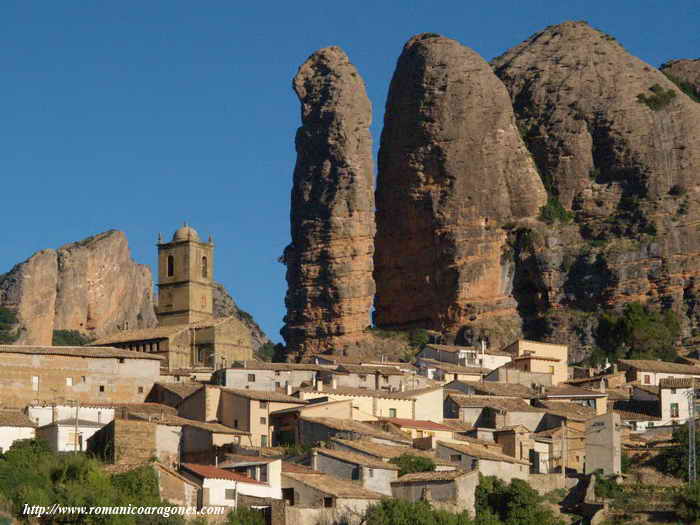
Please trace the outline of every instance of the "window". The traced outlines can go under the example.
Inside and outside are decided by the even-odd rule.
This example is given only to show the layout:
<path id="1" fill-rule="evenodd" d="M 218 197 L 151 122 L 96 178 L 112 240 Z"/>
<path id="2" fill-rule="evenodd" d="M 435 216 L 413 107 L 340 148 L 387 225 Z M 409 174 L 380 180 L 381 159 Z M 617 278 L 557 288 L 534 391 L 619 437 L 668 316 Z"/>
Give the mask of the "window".
<path id="1" fill-rule="evenodd" d="M 105 393 L 105 386 L 103 385 L 99 385 L 99 392 L 103 393 L 104 391 Z"/>
<path id="2" fill-rule="evenodd" d="M 647 374 L 644 375 L 643 383 L 646 385 L 651 384 L 651 376 Z"/>
<path id="3" fill-rule="evenodd" d="M 276 370 L 274 374 L 276 376 L 280 376 L 280 371 L 278 370 Z"/>
<path id="4" fill-rule="evenodd" d="M 281 388 L 281 386 L 280 382 L 275 382 L 275 387 L 276 389 Z"/>
<path id="5" fill-rule="evenodd" d="M 259 407 L 262 409 L 267 409 L 268 403 L 267 401 L 260 401 L 259 403 Z"/>
<path id="6" fill-rule="evenodd" d="M 73 378 L 71 377 L 67 377 L 66 380 L 66 386 L 72 387 L 73 385 Z"/>
<path id="7" fill-rule="evenodd" d="M 235 500 L 236 498 L 236 493 L 235 489 L 225 489 L 225 499 L 228 500 Z"/>
<path id="8" fill-rule="evenodd" d="M 238 426 L 238 421 L 236 418 L 234 421 L 234 428 L 238 428 L 239 424 Z"/>
<path id="9" fill-rule="evenodd" d="M 360 374 L 359 376 L 359 380 L 361 381 L 365 381 L 366 379 L 366 375 L 364 374 Z"/>
<path id="10" fill-rule="evenodd" d="M 268 441 L 268 439 L 267 435 L 261 435 L 261 447 L 267 447 Z"/>
<path id="11" fill-rule="evenodd" d="M 324 497 L 324 507 L 327 508 L 332 508 L 333 506 L 333 498 L 331 497 Z"/>
<path id="12" fill-rule="evenodd" d="M 550 365 L 549 368 L 549 372 L 550 374 L 554 374 L 555 372 L 555 367 L 552 365 Z"/>
<path id="13" fill-rule="evenodd" d="M 170 254 L 167 258 L 167 276 L 170 277 L 174 275 L 174 257 Z"/>
<path id="14" fill-rule="evenodd" d="M 139 386 L 138 389 L 138 393 L 141 394 L 144 392 L 144 388 L 141 386 Z"/>
<path id="15" fill-rule="evenodd" d="M 122 364 L 125 362 L 124 358 L 119 358 L 119 363 Z"/>
<path id="16" fill-rule="evenodd" d="M 294 489 L 292 488 L 282 488 L 282 494 L 283 500 L 285 500 L 290 506 L 294 506 L 295 497 L 294 496 Z"/>
<path id="17" fill-rule="evenodd" d="M 394 408 L 390 408 L 389 411 L 389 417 L 394 418 L 398 417 L 397 416 L 397 410 Z"/>
<path id="18" fill-rule="evenodd" d="M 86 382 L 86 376 L 81 376 L 81 382 L 84 383 Z"/>
<path id="19" fill-rule="evenodd" d="M 368 477 L 372 478 L 373 476 L 373 470 L 372 468 L 368 468 Z"/>
<path id="20" fill-rule="evenodd" d="M 39 376 L 32 376 L 32 391 L 37 392 L 39 389 Z"/>
<path id="21" fill-rule="evenodd" d="M 260 467 L 260 477 L 259 481 L 265 483 L 269 482 L 268 481 L 268 476 L 267 465 L 265 465 Z"/>
<path id="22" fill-rule="evenodd" d="M 260 424 L 265 425 L 267 424 L 266 417 L 260 417 Z"/>
<path id="23" fill-rule="evenodd" d="M 389 381 L 389 377 L 387 376 L 382 376 L 383 380 L 383 382 L 388 383 Z"/>
<path id="24" fill-rule="evenodd" d="M 456 462 L 460 462 L 461 460 L 461 455 L 457 454 L 452 454 L 454 455 L 450 455 L 450 461 Z"/>
<path id="25" fill-rule="evenodd" d="M 208 261 L 206 256 L 203 256 L 201 260 L 201 273 L 203 278 L 208 278 Z"/>
<path id="26" fill-rule="evenodd" d="M 679 416 L 679 404 L 677 403 L 671 403 L 670 407 L 671 415 L 672 418 L 678 418 Z"/>
<path id="27" fill-rule="evenodd" d="M 255 374 L 248 374 L 248 382 L 255 382 Z"/>

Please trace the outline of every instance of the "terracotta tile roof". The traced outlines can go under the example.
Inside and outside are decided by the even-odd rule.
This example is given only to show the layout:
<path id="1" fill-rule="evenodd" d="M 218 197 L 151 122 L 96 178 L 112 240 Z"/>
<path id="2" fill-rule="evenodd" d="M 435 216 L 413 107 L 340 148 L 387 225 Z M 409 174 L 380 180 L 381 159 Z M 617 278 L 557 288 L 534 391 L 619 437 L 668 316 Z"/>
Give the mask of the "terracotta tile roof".
<path id="1" fill-rule="evenodd" d="M 240 435 L 246 436 L 251 434 L 248 432 L 232 428 L 215 421 L 207 422 L 200 421 L 169 414 L 162 416 L 154 416 L 150 418 L 152 422 L 168 426 L 189 426 L 205 430 L 217 434 Z"/>
<path id="2" fill-rule="evenodd" d="M 204 465 L 189 463 L 182 463 L 181 468 L 190 472 L 203 479 L 205 478 L 212 479 L 221 479 L 260 485 L 267 485 L 244 475 L 219 468 L 209 465 Z"/>
<path id="3" fill-rule="evenodd" d="M 635 381 L 630 383 L 633 387 L 637 389 L 656 396 L 658 397 L 660 394 L 660 390 L 659 386 L 653 385 L 646 385 Z"/>
<path id="4" fill-rule="evenodd" d="M 669 378 L 664 378 L 659 381 L 659 387 L 664 389 L 671 388 L 697 388 L 700 383 L 700 381 L 695 378 L 690 377 L 680 378 L 671 377 Z"/>
<path id="5" fill-rule="evenodd" d="M 532 435 L 538 438 L 551 438 L 554 436 L 560 435 L 563 431 L 563 427 L 559 426 L 538 432 Z M 581 432 L 567 426 L 567 437 L 572 438 L 582 438 L 586 435 L 584 432 Z"/>
<path id="6" fill-rule="evenodd" d="M 464 432 L 472 430 L 475 427 L 458 419 L 444 418 L 443 420 L 443 424 L 450 427 L 456 432 Z"/>
<path id="7" fill-rule="evenodd" d="M 0 353 L 8 353 L 38 355 L 56 355 L 76 357 L 107 358 L 136 359 L 148 359 L 162 361 L 163 357 L 158 355 L 115 348 L 96 346 L 32 346 L 10 345 L 0 345 Z"/>
<path id="8" fill-rule="evenodd" d="M 585 421 L 596 416 L 595 409 L 570 402 L 552 401 L 539 401 L 538 403 L 543 406 L 546 412 L 555 415 L 576 421 Z"/>
<path id="9" fill-rule="evenodd" d="M 481 395 L 501 396 L 510 397 L 520 397 L 526 399 L 534 398 L 536 394 L 534 390 L 524 385 L 491 381 L 476 382 L 468 381 L 461 381 L 457 380 L 445 385 L 445 389 L 450 389 L 450 385 L 455 384 L 460 384 L 473 389 L 476 394 Z"/>
<path id="10" fill-rule="evenodd" d="M 387 461 L 405 454 L 428 458 L 432 460 L 436 465 L 447 466 L 458 466 L 454 463 L 437 457 L 434 453 L 408 447 L 387 445 L 376 443 L 366 440 L 349 440 L 333 437 L 330 441 L 350 448 L 363 454 L 383 459 Z"/>
<path id="11" fill-rule="evenodd" d="M 369 375 L 374 374 L 378 374 L 388 376 L 392 375 L 397 376 L 404 375 L 398 368 L 387 366 L 378 366 L 358 365 L 342 364 L 335 370 L 338 372 L 344 372 Z"/>
<path id="12" fill-rule="evenodd" d="M 460 346 L 453 345 L 435 344 L 426 344 L 425 347 L 429 348 L 443 352 L 455 353 L 461 351 L 474 351 L 478 350 L 474 347 Z"/>
<path id="13" fill-rule="evenodd" d="M 282 472 L 285 473 L 293 472 L 291 473 L 312 474 L 321 474 L 320 472 L 316 471 L 311 468 L 307 466 L 302 465 L 286 461 L 282 461 Z"/>
<path id="14" fill-rule="evenodd" d="M 449 443 L 438 440 L 437 444 L 446 448 L 451 449 L 476 458 L 494 461 L 499 461 L 511 463 L 529 465 L 528 461 L 521 460 L 493 450 L 488 450 L 480 445 Z"/>
<path id="15" fill-rule="evenodd" d="M 521 412 L 544 412 L 541 408 L 532 406 L 521 398 L 513 398 L 488 396 L 466 395 L 458 394 L 450 392 L 447 397 L 453 400 L 459 407 L 487 407 L 502 411 Z"/>
<path id="16" fill-rule="evenodd" d="M 561 359 L 549 357 L 542 356 L 534 354 L 527 354 L 522 356 L 512 357 L 513 361 L 522 360 L 537 360 L 555 362 L 560 362 Z"/>
<path id="17" fill-rule="evenodd" d="M 167 339 L 175 335 L 188 329 L 197 329 L 206 328 L 219 325 L 232 319 L 232 317 L 225 317 L 207 321 L 203 321 L 187 324 L 170 325 L 134 330 L 129 330 L 119 331 L 96 340 L 91 343 L 99 346 L 117 343 L 149 341 L 163 339 Z"/>
<path id="18" fill-rule="evenodd" d="M 545 392 L 545 398 L 564 397 L 582 397 L 586 398 L 597 397 L 603 397 L 608 394 L 599 391 L 595 391 L 588 389 L 571 385 L 564 384 L 547 388 Z"/>
<path id="19" fill-rule="evenodd" d="M 0 427 L 37 427 L 36 423 L 29 418 L 26 414 L 17 410 L 0 410 Z"/>
<path id="20" fill-rule="evenodd" d="M 316 371 L 327 370 L 327 368 L 321 367 L 323 366 L 307 363 L 277 363 L 252 360 L 246 360 L 242 361 L 238 361 L 228 368 L 235 369 L 258 370 L 287 371 Z"/>
<path id="21" fill-rule="evenodd" d="M 656 372 L 661 373 L 679 374 L 696 375 L 700 376 L 700 368 L 694 366 L 677 363 L 673 363 L 669 362 L 652 360 L 626 360 L 622 359 L 617 362 L 622 365 L 642 371 Z"/>
<path id="22" fill-rule="evenodd" d="M 263 391 L 244 389 L 221 388 L 222 391 L 231 393 L 247 399 L 276 402 L 306 404 L 309 402 L 299 398 L 286 395 L 282 393 L 270 391 Z"/>
<path id="23" fill-rule="evenodd" d="M 424 430 L 445 431 L 454 432 L 453 428 L 442 424 L 427 420 L 417 420 L 397 418 L 380 418 L 380 420 L 405 428 L 412 428 Z"/>
<path id="24" fill-rule="evenodd" d="M 47 424 L 42 427 L 57 426 L 68 426 L 70 427 L 75 426 L 76 422 L 75 418 L 66 418 L 64 419 L 58 420 L 51 423 Z M 91 420 L 79 419 L 78 418 L 77 423 L 78 427 L 85 427 L 100 428 L 106 425 L 106 423 L 99 423 Z"/>
<path id="25" fill-rule="evenodd" d="M 341 498 L 354 499 L 363 499 L 378 500 L 386 497 L 385 495 L 365 489 L 358 485 L 349 481 L 341 480 L 332 476 L 320 473 L 304 473 L 287 471 L 283 471 L 282 476 L 299 482 L 325 494 Z"/>
<path id="26" fill-rule="evenodd" d="M 608 410 L 618 413 L 623 421 L 637 421 L 660 420 L 660 408 L 657 401 L 622 400 L 608 403 Z"/>
<path id="27" fill-rule="evenodd" d="M 471 475 L 478 476 L 478 469 L 470 472 L 466 472 L 458 470 L 452 471 L 444 471 L 422 472 L 418 472 L 406 474 L 396 480 L 391 482 L 392 485 L 406 483 L 421 483 L 433 481 L 452 481 L 466 475 Z"/>
<path id="28" fill-rule="evenodd" d="M 202 388 L 204 384 L 198 383 L 160 383 L 154 383 L 162 388 L 171 392 L 183 399 Z"/>
<path id="29" fill-rule="evenodd" d="M 219 468 L 224 468 L 250 464 L 268 464 L 279 460 L 279 458 L 268 457 L 264 456 L 256 456 L 236 454 L 225 454 L 224 459 L 219 462 Z"/>
<path id="30" fill-rule="evenodd" d="M 442 386 L 434 386 L 426 388 L 401 392 L 395 392 L 381 391 L 346 387 L 336 388 L 325 388 L 321 391 L 317 391 L 312 388 L 300 388 L 296 391 L 307 392 L 316 392 L 321 395 L 326 394 L 332 394 L 353 397 L 375 397 L 389 399 L 400 399 L 409 400 L 414 399 L 424 394 L 438 390 L 442 390 Z"/>
<path id="31" fill-rule="evenodd" d="M 392 433 L 382 431 L 371 425 L 357 421 L 347 419 L 343 419 L 324 417 L 309 417 L 301 416 L 300 420 L 322 425 L 339 431 L 343 431 L 385 439 L 397 442 L 412 443 L 409 438 L 400 436 Z"/>
<path id="32" fill-rule="evenodd" d="M 365 466 L 376 469 L 395 470 L 399 471 L 399 466 L 379 460 L 365 454 L 361 454 L 349 452 L 342 450 L 328 449 L 322 448 L 318 448 L 313 450 L 319 454 L 320 454 L 346 462 Z"/>
<path id="33" fill-rule="evenodd" d="M 419 363 L 425 363 L 429 367 L 440 369 L 449 373 L 466 374 L 480 375 L 487 374 L 492 370 L 479 367 L 469 367 L 456 365 L 451 363 L 447 363 L 427 358 L 419 358 Z"/>

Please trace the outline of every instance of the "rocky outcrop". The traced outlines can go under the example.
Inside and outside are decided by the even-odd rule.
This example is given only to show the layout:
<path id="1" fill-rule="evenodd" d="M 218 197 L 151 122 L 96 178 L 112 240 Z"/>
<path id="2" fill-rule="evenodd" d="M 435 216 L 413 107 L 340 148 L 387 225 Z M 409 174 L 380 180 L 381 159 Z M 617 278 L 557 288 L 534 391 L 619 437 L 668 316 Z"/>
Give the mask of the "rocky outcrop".
<path id="1" fill-rule="evenodd" d="M 271 342 L 252 316 L 247 312 L 239 308 L 234 300 L 223 285 L 219 283 L 214 283 L 213 300 L 213 312 L 215 318 L 232 317 L 239 319 L 250 333 L 253 351 L 257 351 L 263 345 Z"/>
<path id="2" fill-rule="evenodd" d="M 287 267 L 288 290 L 285 301 L 287 312 L 282 332 L 290 352 L 303 354 L 320 352 L 353 343 L 362 338 L 368 323 L 375 289 L 372 277 L 374 224 L 372 182 L 372 143 L 369 128 L 371 121 L 371 107 L 363 81 L 345 53 L 339 47 L 329 47 L 316 52 L 301 66 L 293 82 L 293 87 L 301 103 L 302 126 L 298 129 L 296 137 L 297 160 L 294 172 L 291 213 L 291 244 L 285 249 L 282 259 Z"/>
<path id="3" fill-rule="evenodd" d="M 402 51 L 390 86 L 381 141 L 377 190 L 377 233 L 374 277 L 377 284 L 375 323 L 380 327 L 399 328 L 420 327 L 456 333 L 467 341 L 486 336 L 495 345 L 507 344 L 520 335 L 520 321 L 511 292 L 514 264 L 502 257 L 508 241 L 507 229 L 534 219 L 546 201 L 546 194 L 531 157 L 518 132 L 508 92 L 485 61 L 477 53 L 455 41 L 435 34 L 420 34 L 409 40 Z"/>
<path id="4" fill-rule="evenodd" d="M 672 309 L 680 315 L 687 343 L 698 330 L 697 289 L 700 273 L 700 207 L 700 106 L 679 90 L 664 74 L 628 53 L 614 38 L 596 30 L 583 22 L 568 22 L 547 28 L 493 61 L 494 69 L 509 90 L 523 136 L 536 161 L 549 195 L 550 224 L 511 230 L 512 257 L 516 265 L 514 293 L 529 336 L 562 341 L 569 339 L 573 361 L 586 356 L 593 343 L 592 337 L 599 312 L 635 301 Z"/>
<path id="5" fill-rule="evenodd" d="M 661 71 L 683 88 L 688 90 L 695 96 L 697 101 L 700 101 L 700 59 L 678 59 L 666 62 L 660 68 Z"/>
<path id="6" fill-rule="evenodd" d="M 60 248 L 39 252 L 0 278 L 0 305 L 16 312 L 20 326 L 18 344 L 51 345 L 53 330 L 79 331 L 91 339 L 106 335 L 126 326 L 134 328 L 155 326 L 156 322 L 153 306 L 151 273 L 147 266 L 137 264 L 132 260 L 125 234 L 112 230 Z"/>

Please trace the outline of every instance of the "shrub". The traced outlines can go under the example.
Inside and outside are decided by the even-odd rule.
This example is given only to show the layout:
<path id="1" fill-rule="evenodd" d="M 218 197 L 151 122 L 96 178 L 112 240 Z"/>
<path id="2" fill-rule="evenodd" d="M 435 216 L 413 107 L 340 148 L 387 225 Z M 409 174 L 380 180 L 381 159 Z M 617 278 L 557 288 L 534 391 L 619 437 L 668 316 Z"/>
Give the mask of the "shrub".
<path id="1" fill-rule="evenodd" d="M 644 104 L 654 111 L 658 111 L 668 105 L 677 95 L 675 90 L 671 89 L 665 89 L 658 84 L 654 84 L 650 89 L 652 93 L 651 95 L 639 94 L 637 98 L 639 102 Z"/>
<path id="2" fill-rule="evenodd" d="M 494 516 L 503 523 L 510 525 L 562 525 L 563 521 L 555 517 L 554 513 L 543 504 L 544 499 L 525 481 L 514 478 L 509 485 L 497 478 L 491 476 L 485 477 L 480 477 L 480 482 L 475 494 L 476 498 L 476 510 L 477 516 Z"/>
<path id="3" fill-rule="evenodd" d="M 548 199 L 547 204 L 540 209 L 540 220 L 549 224 L 552 224 L 558 221 L 565 223 L 571 222 L 574 216 L 573 214 L 565 209 L 556 197 L 550 196 Z"/>
<path id="4" fill-rule="evenodd" d="M 679 184 L 675 184 L 670 188 L 669 193 L 670 195 L 675 196 L 682 196 L 686 194 L 687 193 L 687 189 L 683 186 Z"/>
<path id="5" fill-rule="evenodd" d="M 365 513 L 363 521 L 364 525 L 470 525 L 474 523 L 470 518 L 467 510 L 457 515 L 443 510 L 434 509 L 429 502 L 423 501 L 410 502 L 405 500 L 395 499 L 383 499 L 380 503 L 370 506 Z"/>
<path id="6" fill-rule="evenodd" d="M 622 496 L 623 490 L 621 486 L 617 482 L 615 476 L 611 476 L 605 477 L 601 470 L 598 471 L 596 471 L 597 479 L 596 478 L 595 493 L 596 497 L 608 499 L 617 499 Z"/>
<path id="7" fill-rule="evenodd" d="M 400 467 L 399 476 L 403 476 L 405 474 L 417 472 L 430 472 L 435 471 L 436 466 L 432 459 L 407 453 L 404 453 L 397 457 L 391 459 L 390 462 Z"/>
<path id="8" fill-rule="evenodd" d="M 92 340 L 80 332 L 75 330 L 53 330 L 52 344 L 55 346 L 82 346 L 87 344 Z"/>
<path id="9" fill-rule="evenodd" d="M 678 78 L 668 73 L 664 72 L 667 78 L 673 82 L 681 91 L 687 95 L 694 101 L 700 103 L 700 93 L 695 90 L 692 84 Z"/>
<path id="10" fill-rule="evenodd" d="M 688 485 L 676 498 L 676 512 L 683 521 L 685 523 L 698 523 L 700 520 L 700 482 L 695 482 Z"/>
<path id="11" fill-rule="evenodd" d="M 266 525 L 266 521 L 263 514 L 259 510 L 243 507 L 238 507 L 236 510 L 232 511 L 227 515 L 225 525 Z"/>
<path id="12" fill-rule="evenodd" d="M 12 344 L 17 340 L 19 336 L 16 332 L 16 326 L 18 321 L 15 312 L 4 307 L 0 307 L 0 344 Z"/>
<path id="13" fill-rule="evenodd" d="M 673 434 L 673 440 L 679 444 L 671 447 L 665 447 L 655 460 L 655 464 L 660 471 L 669 475 L 686 480 L 688 479 L 688 465 L 689 437 L 687 425 L 675 427 Z M 696 453 L 700 455 L 700 432 L 696 432 Z"/>
<path id="14" fill-rule="evenodd" d="M 409 344 L 414 347 L 421 348 L 428 343 L 429 339 L 428 332 L 424 329 L 413 329 L 409 334 Z"/>

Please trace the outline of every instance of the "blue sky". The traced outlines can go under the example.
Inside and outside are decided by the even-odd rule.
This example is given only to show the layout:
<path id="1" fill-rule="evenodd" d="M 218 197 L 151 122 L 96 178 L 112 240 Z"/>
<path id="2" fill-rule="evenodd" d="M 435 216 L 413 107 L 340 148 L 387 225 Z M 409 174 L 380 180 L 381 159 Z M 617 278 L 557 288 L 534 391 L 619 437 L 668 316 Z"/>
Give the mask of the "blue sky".
<path id="1" fill-rule="evenodd" d="M 203 235 L 213 234 L 216 244 L 216 279 L 224 283 L 241 307 L 251 312 L 268 334 L 277 341 L 284 313 L 285 268 L 276 261 L 289 239 L 289 200 L 295 155 L 293 141 L 300 110 L 290 82 L 298 67 L 314 50 L 333 44 L 344 48 L 364 78 L 374 106 L 373 136 L 378 140 L 388 84 L 403 43 L 414 34 L 429 31 L 455 38 L 489 60 L 546 26 L 568 20 L 584 20 L 614 36 L 632 53 L 655 66 L 670 58 L 697 58 L 700 47 L 700 3 L 693 1 L 658 2 L 654 1 L 403 2 L 258 2 L 162 0 L 105 2 L 68 0 L 31 2 L 4 0 L 0 5 L 0 175 L 2 184 L 0 273 L 41 249 L 52 248 L 113 228 L 126 232 L 136 261 L 154 266 L 157 232 L 169 236 L 186 219 Z"/>

